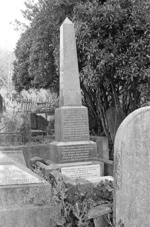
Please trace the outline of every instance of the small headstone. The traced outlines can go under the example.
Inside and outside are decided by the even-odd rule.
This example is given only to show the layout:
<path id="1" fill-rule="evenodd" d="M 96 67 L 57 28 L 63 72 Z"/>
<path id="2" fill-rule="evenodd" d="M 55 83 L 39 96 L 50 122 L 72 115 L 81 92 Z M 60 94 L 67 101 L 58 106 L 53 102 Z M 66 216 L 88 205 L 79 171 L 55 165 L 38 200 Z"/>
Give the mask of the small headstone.
<path id="1" fill-rule="evenodd" d="M 37 129 L 37 118 L 36 113 L 31 113 L 30 115 L 31 129 Z"/>
<path id="2" fill-rule="evenodd" d="M 114 206 L 113 210 L 114 220 L 114 227 L 149 227 L 150 225 L 150 107 L 145 107 L 135 111 L 128 116 L 122 123 L 119 128 L 117 132 L 115 140 L 114 155 L 114 178 L 115 183 L 114 188 Z"/>
<path id="3" fill-rule="evenodd" d="M 48 122 L 45 118 L 45 113 L 44 115 L 43 113 L 44 116 L 41 115 L 43 114 L 39 114 L 38 113 L 36 117 L 37 119 L 37 129 L 40 130 L 46 130 L 46 129 L 48 125 Z"/>

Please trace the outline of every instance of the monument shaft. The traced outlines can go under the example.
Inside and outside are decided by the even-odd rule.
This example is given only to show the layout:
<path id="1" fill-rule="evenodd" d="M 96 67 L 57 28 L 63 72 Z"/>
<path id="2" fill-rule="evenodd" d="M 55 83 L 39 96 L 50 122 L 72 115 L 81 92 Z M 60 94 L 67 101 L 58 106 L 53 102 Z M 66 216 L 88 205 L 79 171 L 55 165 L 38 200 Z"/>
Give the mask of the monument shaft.
<path id="1" fill-rule="evenodd" d="M 77 57 L 76 45 L 75 38 L 74 25 L 67 17 L 60 29 L 60 107 L 65 106 L 81 106 L 81 96 L 79 78 L 78 64 Z"/>

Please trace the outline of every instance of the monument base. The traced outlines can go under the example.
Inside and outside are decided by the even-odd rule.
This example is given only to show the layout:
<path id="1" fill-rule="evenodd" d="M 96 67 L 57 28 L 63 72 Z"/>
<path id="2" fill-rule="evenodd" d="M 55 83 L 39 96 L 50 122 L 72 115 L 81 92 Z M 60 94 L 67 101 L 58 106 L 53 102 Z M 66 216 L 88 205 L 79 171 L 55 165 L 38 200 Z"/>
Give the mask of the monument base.
<path id="1" fill-rule="evenodd" d="M 82 141 L 64 142 L 59 142 L 55 141 L 50 144 L 50 160 L 51 160 L 57 163 L 67 163 L 76 162 L 87 161 L 91 160 L 95 157 L 97 156 L 97 146 L 95 142 L 91 141 Z"/>

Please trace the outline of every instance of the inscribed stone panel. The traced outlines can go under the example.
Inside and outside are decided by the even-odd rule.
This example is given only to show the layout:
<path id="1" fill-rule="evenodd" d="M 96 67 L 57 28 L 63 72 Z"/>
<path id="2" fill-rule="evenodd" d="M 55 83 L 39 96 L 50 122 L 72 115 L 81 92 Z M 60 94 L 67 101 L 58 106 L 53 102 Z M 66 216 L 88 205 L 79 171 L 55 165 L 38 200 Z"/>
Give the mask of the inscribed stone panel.
<path id="1" fill-rule="evenodd" d="M 86 109 L 80 108 L 69 108 L 63 110 L 63 141 L 78 141 L 85 140 L 89 139 L 88 118 Z"/>
<path id="2" fill-rule="evenodd" d="M 83 160 L 87 161 L 91 155 L 92 151 L 94 154 L 95 150 L 93 152 L 94 147 L 93 144 L 80 144 L 78 145 L 72 145 L 62 146 L 62 160 L 63 164 L 65 162 L 74 162 Z"/>
<path id="3" fill-rule="evenodd" d="M 13 165 L 0 165 L 0 183 L 1 187 L 3 185 L 22 184 L 41 183 L 41 180 L 34 176 L 33 176 L 30 174 Z"/>

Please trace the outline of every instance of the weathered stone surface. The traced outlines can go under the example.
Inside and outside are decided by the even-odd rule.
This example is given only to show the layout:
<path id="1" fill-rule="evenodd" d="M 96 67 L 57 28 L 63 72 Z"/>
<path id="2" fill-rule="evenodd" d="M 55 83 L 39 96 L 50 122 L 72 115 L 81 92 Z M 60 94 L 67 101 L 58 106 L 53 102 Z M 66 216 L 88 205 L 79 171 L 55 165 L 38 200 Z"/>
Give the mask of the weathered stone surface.
<path id="1" fill-rule="evenodd" d="M 31 169 L 35 169 L 36 162 L 40 162 L 41 163 L 46 164 L 46 163 L 43 159 L 36 156 L 34 158 L 30 159 L 30 165 Z"/>
<path id="2" fill-rule="evenodd" d="M 50 184 L 45 181 L 24 166 L 19 164 L 18 162 L 15 162 L 10 158 L 1 152 L 0 153 L 0 226 L 5 227 L 11 227 L 15 226 L 20 227 L 25 227 L 29 226 L 36 227 L 41 227 L 41 222 L 43 227 L 54 227 L 52 220 L 53 218 L 50 214 L 57 216 L 58 210 L 52 202 L 51 193 L 51 188 Z M 49 212 L 49 217 L 47 216 Z"/>
<path id="3" fill-rule="evenodd" d="M 59 163 L 78 162 L 92 160 L 97 154 L 96 143 L 95 143 L 91 141 L 82 141 L 64 142 L 59 142 L 55 141 L 51 143 L 51 146 L 50 159 L 55 162 Z"/>
<path id="4" fill-rule="evenodd" d="M 84 162 L 74 165 L 66 165 L 61 167 L 61 173 L 66 176 L 72 179 L 80 178 L 85 179 L 91 182 L 95 182 L 100 178 L 98 177 L 103 176 L 103 171 L 104 167 L 103 163 L 95 162 Z"/>
<path id="5" fill-rule="evenodd" d="M 90 136 L 90 139 L 95 142 L 97 143 L 97 153 L 98 157 L 102 158 L 110 160 L 109 159 L 109 151 L 108 142 L 108 138 L 103 136 Z"/>
<path id="6" fill-rule="evenodd" d="M 100 217 L 104 215 L 108 214 L 112 211 L 111 210 L 110 204 L 102 204 L 96 207 L 91 208 L 88 213 L 88 219 L 95 218 L 99 219 L 98 218 L 102 219 Z M 101 222 L 102 220 L 97 220 L 97 222 L 95 219 L 95 222 L 99 223 L 99 221 L 100 221 L 101 224 L 104 224 L 104 223 Z M 101 227 L 100 223 L 99 225 L 96 225 L 94 226 Z M 106 221 L 104 227 L 105 225 L 107 226 L 108 226 L 108 222 L 107 225 L 106 225 Z M 103 227 L 103 225 L 101 226 Z"/>
<path id="7" fill-rule="evenodd" d="M 24 207 L 18 206 L 14 206 L 12 207 L 10 206 L 6 208 L 0 208 L 0 227 L 52 227 L 56 226 L 54 224 L 53 218 L 56 218 L 56 211 L 54 208 L 47 206 L 43 207 L 39 205 L 40 206 L 37 206 L 29 205 Z"/>
<path id="8" fill-rule="evenodd" d="M 0 152 L 0 165 L 8 164 L 13 163 L 12 159 L 10 158 L 1 151 Z"/>
<path id="9" fill-rule="evenodd" d="M 41 180 L 25 171 L 19 168 L 15 165 L 11 164 L 7 165 L 0 165 L 0 185 L 9 185 L 20 184 L 37 183 L 41 183 Z"/>
<path id="10" fill-rule="evenodd" d="M 25 206 L 30 205 L 39 206 L 41 205 L 50 204 L 51 200 L 50 185 L 46 184 L 45 185 L 43 181 L 43 184 L 37 183 L 27 183 L 21 184 L 21 183 L 17 185 L 18 184 L 12 184 L 10 185 L 5 183 L 5 185 L 0 185 L 0 208 L 6 208 L 9 206 Z"/>
<path id="11" fill-rule="evenodd" d="M 18 150 L 18 152 L 21 151 L 23 151 L 23 155 L 25 160 L 26 166 L 29 168 L 31 168 L 30 164 L 30 160 L 34 157 L 37 156 L 45 160 L 48 160 L 50 157 L 50 145 L 48 144 L 26 144 L 28 145 L 12 146 L 0 147 L 0 151 L 1 151 L 7 155 L 7 151 L 9 153 L 11 150 L 13 155 L 13 150 L 16 151 Z M 17 152 L 16 153 L 17 155 Z M 11 157 L 12 159 L 12 156 Z"/>
<path id="12" fill-rule="evenodd" d="M 95 161 L 68 163 L 60 164 L 56 163 L 52 163 L 48 165 L 46 163 L 46 165 L 41 162 L 37 161 L 35 165 L 36 165 L 36 167 L 40 169 L 46 176 L 50 174 L 57 178 L 56 176 L 60 175 L 61 174 L 62 175 L 65 182 L 71 185 L 83 184 L 87 184 L 92 183 L 92 185 L 96 185 L 100 183 L 100 182 L 109 181 L 113 182 L 113 177 L 111 176 L 103 176 L 104 172 L 104 164 L 103 162 Z M 90 165 L 91 167 L 91 169 L 87 170 Z M 78 171 L 76 173 L 76 170 L 80 170 Z M 99 168 L 96 167 L 99 165 Z M 66 171 L 67 168 L 67 173 Z M 70 171 L 71 173 L 68 172 Z M 74 169 L 75 167 L 75 171 Z"/>
<path id="13" fill-rule="evenodd" d="M 78 64 L 77 57 L 76 45 L 74 28 L 74 24 L 67 18 L 66 19 L 63 23 L 60 28 L 60 107 L 65 106 L 81 106 L 81 96 L 79 78 Z"/>
<path id="14" fill-rule="evenodd" d="M 10 146 L 9 148 L 5 150 L 6 149 L 3 149 L 3 153 L 7 155 L 7 156 L 11 158 L 15 161 L 25 166 L 26 166 L 25 159 L 24 160 L 23 150 L 19 149 L 12 149 Z"/>
<path id="15" fill-rule="evenodd" d="M 55 116 L 55 137 L 56 141 L 60 141 L 64 142 L 69 141 L 80 141 L 89 140 L 89 130 L 88 115 L 87 108 L 83 106 L 77 106 L 75 107 L 64 107 L 56 109 Z"/>
<path id="16" fill-rule="evenodd" d="M 145 107 L 135 111 L 128 116 L 122 123 L 119 128 L 115 138 L 114 169 L 115 184 L 114 199 L 114 226 L 117 227 L 123 226 L 128 227 L 150 227 L 150 176 L 150 115 L 150 107 Z"/>

